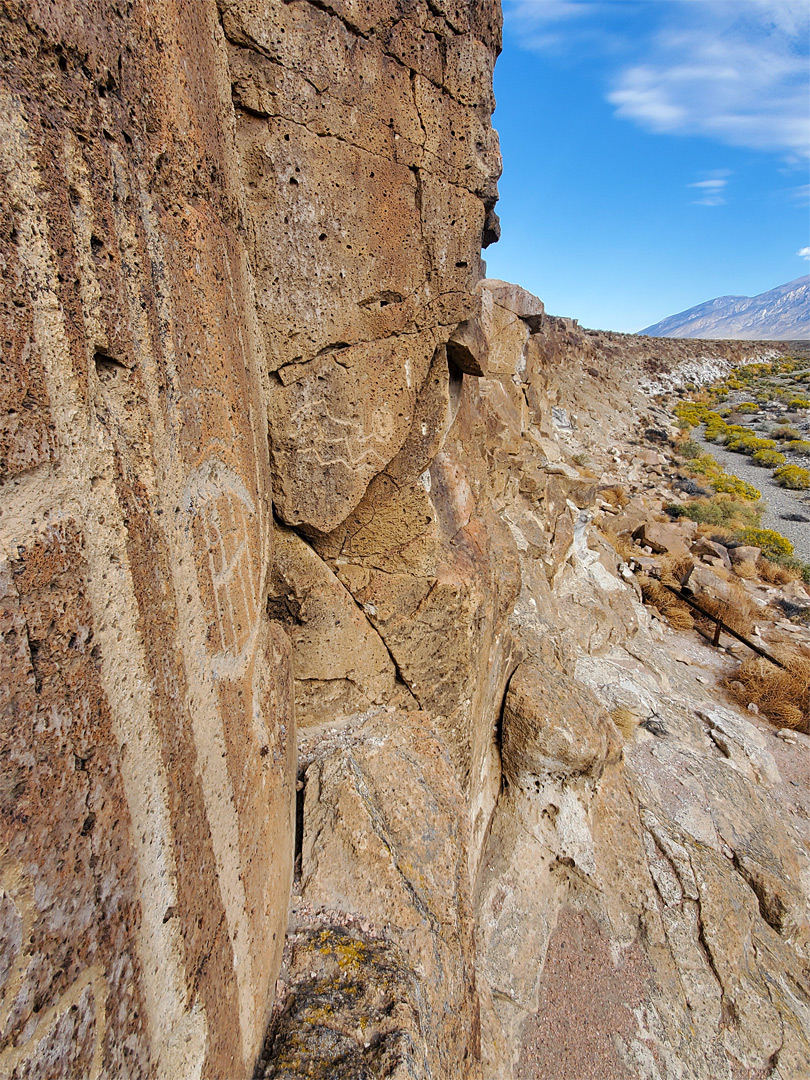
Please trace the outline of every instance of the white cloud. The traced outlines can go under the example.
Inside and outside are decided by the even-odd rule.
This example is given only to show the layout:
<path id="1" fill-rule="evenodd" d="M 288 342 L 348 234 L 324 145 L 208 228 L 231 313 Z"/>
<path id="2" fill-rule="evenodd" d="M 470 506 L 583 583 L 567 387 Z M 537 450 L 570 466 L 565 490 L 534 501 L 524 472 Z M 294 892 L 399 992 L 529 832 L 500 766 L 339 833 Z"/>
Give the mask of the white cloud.
<path id="1" fill-rule="evenodd" d="M 810 245 L 802 248 L 797 251 L 797 256 L 810 260 Z"/>
<path id="2" fill-rule="evenodd" d="M 505 9 L 505 17 L 520 36 L 520 44 L 522 48 L 540 52 L 551 52 L 564 50 L 571 42 L 569 22 L 574 19 L 585 20 L 592 17 L 602 5 L 598 3 L 585 0 L 516 0 Z"/>
<path id="3" fill-rule="evenodd" d="M 619 74 L 607 97 L 620 115 L 656 132 L 710 136 L 729 145 L 806 155 L 810 150 L 810 120 L 807 95 L 807 64 L 787 34 L 763 31 L 758 40 L 750 35 L 749 19 L 723 31 L 704 17 L 693 30 L 659 34 L 647 63 L 630 66 Z"/>
<path id="4" fill-rule="evenodd" d="M 706 175 L 704 179 L 695 181 L 689 184 L 688 188 L 694 188 L 701 197 L 693 200 L 694 205 L 715 206 L 724 205 L 726 201 L 724 192 L 728 182 L 728 178 L 732 173 L 728 170 L 718 170 Z"/>
<path id="5" fill-rule="evenodd" d="M 607 76 L 607 100 L 615 106 L 617 115 L 656 133 L 706 136 L 729 145 L 779 153 L 804 160 L 810 153 L 810 113 L 808 80 L 810 29 L 810 6 L 803 0 L 670 0 L 632 5 L 591 0 L 519 0 L 506 6 L 507 21 L 517 32 L 521 47 L 543 51 L 566 49 L 574 54 L 601 48 L 603 57 L 610 56 L 613 72 Z"/>

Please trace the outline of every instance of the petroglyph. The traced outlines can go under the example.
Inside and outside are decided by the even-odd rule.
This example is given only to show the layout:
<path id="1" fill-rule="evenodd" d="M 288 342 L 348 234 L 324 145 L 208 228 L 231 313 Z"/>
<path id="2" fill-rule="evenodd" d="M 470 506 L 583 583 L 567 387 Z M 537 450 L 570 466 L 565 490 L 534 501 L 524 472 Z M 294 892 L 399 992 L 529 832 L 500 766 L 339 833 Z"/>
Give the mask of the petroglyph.
<path id="1" fill-rule="evenodd" d="M 209 459 L 192 474 L 186 489 L 185 506 L 192 519 L 196 563 L 202 601 L 211 621 L 208 644 L 212 666 L 218 676 L 232 678 L 244 670 L 256 633 L 259 616 L 256 539 L 258 525 L 254 504 L 243 482 L 234 472 L 215 459 Z"/>

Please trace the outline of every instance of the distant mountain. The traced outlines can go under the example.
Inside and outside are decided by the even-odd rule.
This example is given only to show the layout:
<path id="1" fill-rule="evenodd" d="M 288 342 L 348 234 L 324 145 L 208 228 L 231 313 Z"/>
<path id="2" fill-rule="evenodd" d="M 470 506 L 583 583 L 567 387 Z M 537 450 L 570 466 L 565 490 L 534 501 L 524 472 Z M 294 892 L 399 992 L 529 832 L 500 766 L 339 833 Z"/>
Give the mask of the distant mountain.
<path id="1" fill-rule="evenodd" d="M 658 337 L 720 339 L 773 340 L 810 339 L 810 274 L 753 297 L 737 296 L 721 296 L 664 319 L 640 331 L 642 335 Z"/>

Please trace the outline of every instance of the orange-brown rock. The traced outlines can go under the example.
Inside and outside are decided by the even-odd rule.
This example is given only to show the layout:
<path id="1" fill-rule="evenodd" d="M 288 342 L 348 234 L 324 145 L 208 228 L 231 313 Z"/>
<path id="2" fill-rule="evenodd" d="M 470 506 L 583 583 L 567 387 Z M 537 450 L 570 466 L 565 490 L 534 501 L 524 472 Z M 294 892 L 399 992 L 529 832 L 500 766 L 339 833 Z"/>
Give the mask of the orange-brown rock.
<path id="1" fill-rule="evenodd" d="M 631 989 L 604 975 L 624 1017 L 602 1057 L 619 1076 L 718 1080 L 766 1073 L 793 1080 L 806 1062 L 808 815 L 795 775 L 801 743 L 770 739 L 759 717 L 723 706 L 711 681 L 731 660 L 680 639 L 642 606 L 631 572 L 594 524 L 607 509 L 597 492 L 616 488 L 613 530 L 658 529 L 669 462 L 667 416 L 651 392 L 773 351 L 763 343 L 673 342 L 586 331 L 513 284 L 481 278 L 480 246 L 496 238 L 497 139 L 489 125 L 501 13 L 495 0 L 190 0 L 76 0 L 67 6 L 15 0 L 1 11 L 0 158 L 4 342 L 0 444 L 0 620 L 3 654 L 0 834 L 0 1068 L 3 1075 L 206 1078 L 319 1075 L 510 1077 L 526 1031 L 542 1032 L 547 949 L 561 950 L 574 909 L 588 932 L 583 962 L 632 951 L 639 977 Z"/>
<path id="2" fill-rule="evenodd" d="M 0 1066 L 3 1075 L 170 1077 L 248 1075 L 266 1027 L 283 940 L 292 867 L 295 748 L 288 640 L 264 613 L 271 554 L 271 507 L 263 355 L 241 213 L 225 45 L 214 3 L 112 4 L 81 0 L 75 4 L 11 3 L 0 14 L 3 66 L 0 104 L 5 336 L 13 342 L 6 371 L 0 538 L 4 640 L 2 855 L 3 995 Z"/>

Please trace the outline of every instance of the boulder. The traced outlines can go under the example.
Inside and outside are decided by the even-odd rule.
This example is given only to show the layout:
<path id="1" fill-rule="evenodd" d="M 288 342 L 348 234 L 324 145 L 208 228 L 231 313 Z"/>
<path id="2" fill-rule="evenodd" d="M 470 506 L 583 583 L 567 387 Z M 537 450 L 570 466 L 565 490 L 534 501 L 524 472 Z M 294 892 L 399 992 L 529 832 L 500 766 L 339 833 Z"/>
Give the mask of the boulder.
<path id="1" fill-rule="evenodd" d="M 612 522 L 612 527 L 618 535 L 632 533 L 645 521 L 647 516 L 646 512 L 643 508 L 628 506 L 624 511 L 615 517 Z"/>
<path id="2" fill-rule="evenodd" d="M 709 567 L 699 563 L 688 573 L 683 585 L 694 594 L 705 594 L 721 601 L 729 601 L 731 594 L 730 586 Z"/>
<path id="3" fill-rule="evenodd" d="M 484 279 L 479 287 L 491 293 L 495 303 L 516 315 L 526 323 L 532 331 L 538 331 L 542 323 L 542 318 L 544 314 L 544 305 L 542 301 L 520 286 L 497 279 Z"/>
<path id="4" fill-rule="evenodd" d="M 651 450 L 642 450 L 635 454 L 632 460 L 632 465 L 657 466 L 661 466 L 665 460 L 662 455 L 655 451 Z"/>
<path id="5" fill-rule="evenodd" d="M 761 549 L 755 546 L 741 545 L 736 547 L 728 549 L 729 558 L 733 564 L 738 564 L 746 562 L 755 563 L 761 554 Z"/>
<path id="6" fill-rule="evenodd" d="M 727 568 L 731 568 L 731 562 L 728 549 L 723 545 L 704 537 L 700 537 L 692 546 L 692 554 L 701 557 L 708 556 L 708 557 L 720 559 L 723 565 Z"/>
<path id="7" fill-rule="evenodd" d="M 634 537 L 650 548 L 656 553 L 666 553 L 678 556 L 684 556 L 688 554 L 688 550 L 684 533 L 679 525 L 650 521 L 646 521 L 633 533 Z"/>
<path id="8" fill-rule="evenodd" d="M 617 757 L 619 749 L 613 727 L 604 709 L 590 691 L 561 672 L 527 660 L 517 669 L 510 682 L 504 707 L 503 728 L 503 766 L 505 775 L 512 783 L 549 773 L 573 775 L 599 774 L 606 761 Z"/>

